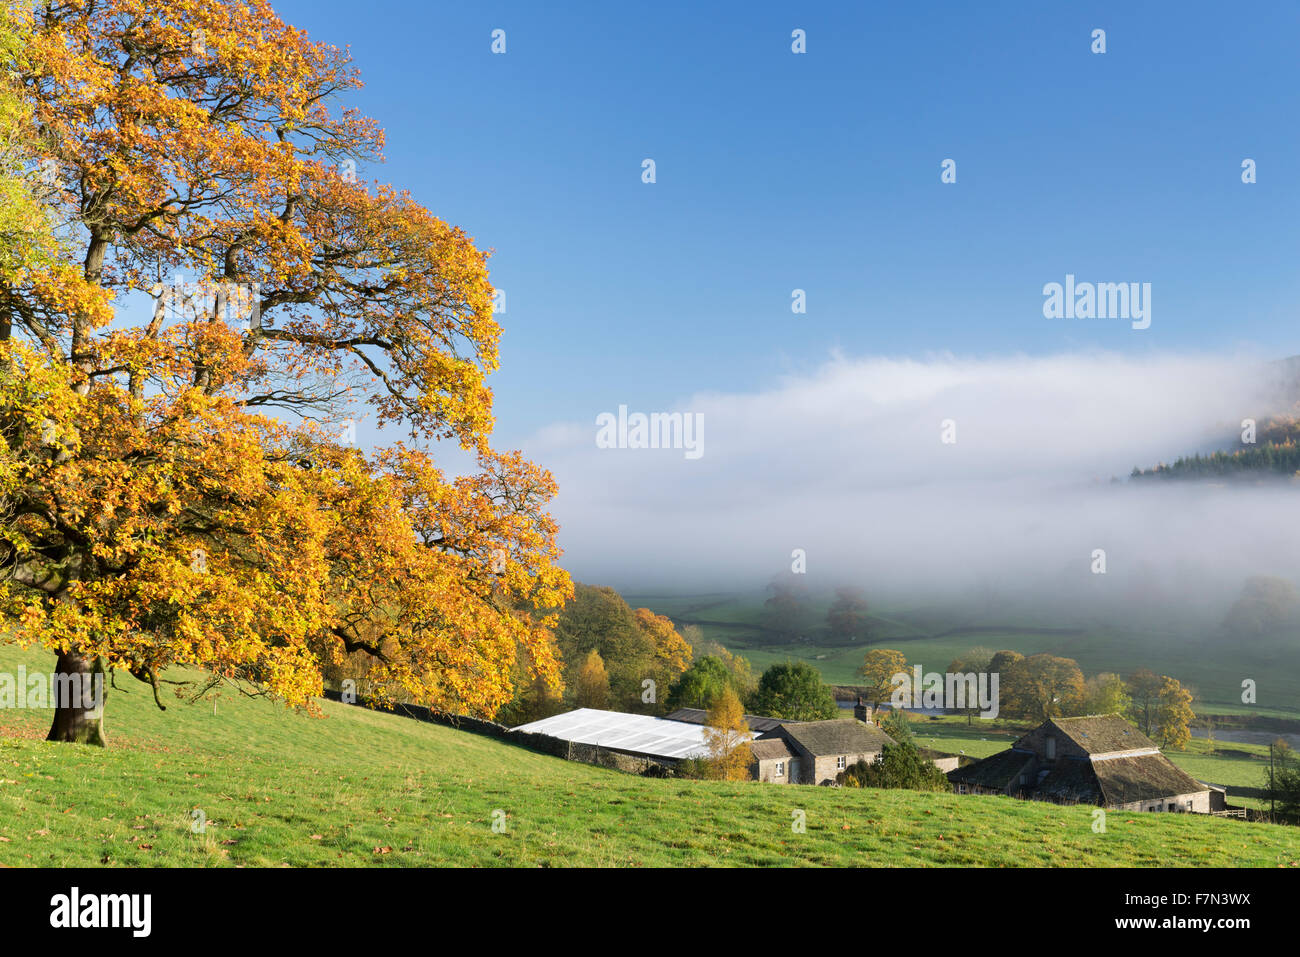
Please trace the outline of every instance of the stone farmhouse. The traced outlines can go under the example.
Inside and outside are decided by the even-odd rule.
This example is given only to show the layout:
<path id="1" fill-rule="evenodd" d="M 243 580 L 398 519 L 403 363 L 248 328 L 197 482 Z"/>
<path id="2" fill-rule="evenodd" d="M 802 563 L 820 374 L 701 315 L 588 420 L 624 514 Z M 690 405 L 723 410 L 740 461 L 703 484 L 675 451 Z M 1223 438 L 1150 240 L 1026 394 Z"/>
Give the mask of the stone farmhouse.
<path id="1" fill-rule="evenodd" d="M 1065 804 L 1080 803 L 1127 811 L 1211 812 L 1210 788 L 1179 769 L 1159 750 L 1158 746 L 1119 715 L 1050 719 L 1017 740 L 1012 748 L 948 773 L 948 778 L 957 794 L 1001 794 Z"/>
<path id="2" fill-rule="evenodd" d="M 744 717 L 755 738 L 750 744 L 752 756 L 750 771 L 752 779 L 769 783 L 833 785 L 837 775 L 859 760 L 873 761 L 892 740 L 871 722 L 872 711 L 859 699 L 854 710 L 854 720 L 838 719 L 804 722 L 750 715 Z M 669 720 L 685 721 L 703 724 L 708 718 L 703 709 L 678 709 L 667 716 Z"/>
<path id="3" fill-rule="evenodd" d="M 751 777 L 765 782 L 828 785 L 834 784 L 837 775 L 859 760 L 872 761 L 880 754 L 885 746 L 894 744 L 891 738 L 874 725 L 857 720 L 832 719 L 812 722 L 786 722 L 761 734 L 751 745 L 752 754 Z"/>

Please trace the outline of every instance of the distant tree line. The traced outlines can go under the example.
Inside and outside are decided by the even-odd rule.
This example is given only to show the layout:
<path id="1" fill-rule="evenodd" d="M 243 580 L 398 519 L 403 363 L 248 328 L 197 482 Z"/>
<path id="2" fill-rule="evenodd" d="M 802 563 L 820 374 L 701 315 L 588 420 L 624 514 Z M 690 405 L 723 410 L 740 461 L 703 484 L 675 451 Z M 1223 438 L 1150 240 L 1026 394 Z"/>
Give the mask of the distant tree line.
<path id="1" fill-rule="evenodd" d="M 1274 418 L 1261 423 L 1255 443 L 1230 451 L 1219 451 L 1180 457 L 1171 465 L 1160 463 L 1149 470 L 1134 466 L 1130 479 L 1168 479 L 1243 478 L 1267 474 L 1294 476 L 1300 471 L 1300 423 L 1291 418 Z"/>
<path id="2" fill-rule="evenodd" d="M 576 584 L 574 599 L 562 608 L 552 635 L 552 653 L 561 663 L 563 682 L 559 688 L 539 680 L 529 680 L 530 664 L 522 653 L 516 664 L 516 692 L 512 701 L 498 713 L 497 720 L 510 724 L 523 724 L 573 708 L 593 708 L 652 714 L 663 713 L 665 692 L 686 671 L 695 654 L 690 644 L 669 619 L 646 608 L 634 609 L 611 587 Z"/>
<path id="3" fill-rule="evenodd" d="M 999 674 L 998 705 L 999 717 L 1018 718 L 1039 722 L 1053 718 L 1095 714 L 1121 714 L 1165 748 L 1182 751 L 1190 737 L 1190 725 L 1194 717 L 1191 694 L 1177 679 L 1142 668 L 1125 678 L 1107 671 L 1086 679 L 1075 660 L 1044 653 L 1026 656 L 1013 650 L 991 651 L 985 648 L 974 648 L 949 663 L 948 673 Z M 910 672 L 905 654 L 894 649 L 876 648 L 868 651 L 858 672 L 864 682 L 864 695 L 876 706 L 889 702 L 894 689 L 893 675 Z M 972 705 L 962 711 L 971 723 L 980 709 Z"/>
<path id="4" fill-rule="evenodd" d="M 812 598 L 804 584 L 776 580 L 767 585 L 768 597 L 764 603 L 761 622 L 767 633 L 777 640 L 785 642 L 804 640 L 815 634 L 825 635 L 837 643 L 856 642 L 868 643 L 873 637 L 869 607 L 862 589 L 850 586 L 837 587 L 834 592 L 834 598 L 823 618 L 818 619 L 814 612 Z"/>
<path id="5" fill-rule="evenodd" d="M 774 664 L 757 677 L 748 661 L 703 634 L 699 626 L 689 625 L 679 631 L 670 619 L 644 608 L 634 609 L 612 588 L 578 583 L 573 600 L 561 610 L 553 635 L 553 654 L 561 662 L 564 684 L 559 690 L 539 680 L 528 680 L 529 663 L 522 655 L 515 670 L 519 681 L 514 699 L 498 713 L 498 720 L 508 724 L 526 723 L 573 708 L 591 708 L 660 715 L 684 707 L 712 710 L 725 696 L 733 695 L 743 711 L 791 720 L 814 720 L 837 717 L 840 712 L 831 690 L 815 667 L 803 661 Z"/>

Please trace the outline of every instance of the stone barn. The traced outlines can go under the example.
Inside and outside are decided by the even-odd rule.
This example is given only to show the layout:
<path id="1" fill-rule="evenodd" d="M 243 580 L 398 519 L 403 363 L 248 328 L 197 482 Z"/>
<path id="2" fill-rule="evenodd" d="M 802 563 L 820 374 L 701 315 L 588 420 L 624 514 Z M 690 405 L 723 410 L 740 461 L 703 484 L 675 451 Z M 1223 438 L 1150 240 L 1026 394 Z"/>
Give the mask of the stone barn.
<path id="1" fill-rule="evenodd" d="M 1210 789 L 1174 765 L 1159 749 L 1157 745 L 1118 715 L 1050 719 L 1017 740 L 1012 748 L 948 773 L 948 778 L 957 794 L 1001 794 L 1068 804 L 1081 803 L 1128 811 L 1210 812 Z"/>

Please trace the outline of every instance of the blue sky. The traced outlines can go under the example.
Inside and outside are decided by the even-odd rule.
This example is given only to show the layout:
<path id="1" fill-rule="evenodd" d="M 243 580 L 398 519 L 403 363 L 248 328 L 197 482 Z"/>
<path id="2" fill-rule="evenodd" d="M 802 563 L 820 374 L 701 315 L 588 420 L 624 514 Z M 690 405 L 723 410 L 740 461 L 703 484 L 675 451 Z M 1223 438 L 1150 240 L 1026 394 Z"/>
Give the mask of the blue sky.
<path id="1" fill-rule="evenodd" d="M 1279 356 L 1300 352 L 1296 334 L 1300 73 L 1295 51 L 1300 5 L 1177 3 L 736 3 L 425 3 L 408 0 L 279 0 L 277 11 L 318 40 L 350 46 L 367 87 L 348 100 L 388 130 L 387 164 L 362 173 L 396 184 L 494 250 L 493 281 L 507 292 L 501 371 L 493 377 L 500 446 L 511 447 L 550 422 L 587 422 L 619 405 L 664 409 L 697 392 L 753 392 L 823 364 L 836 348 L 851 356 L 916 357 L 945 352 L 978 357 L 1102 350 L 1131 353 L 1256 351 Z M 1153 322 L 1144 332 L 1116 320 L 1047 320 L 1041 288 L 1068 273 L 1082 280 L 1151 282 Z M 790 313 L 794 288 L 807 290 L 808 314 Z M 790 52 L 794 28 L 807 31 L 807 54 Z M 1258 183 L 1241 183 L 1241 161 L 1258 163 Z M 957 183 L 940 183 L 940 163 L 956 160 Z M 491 53 L 491 31 L 506 30 L 507 53 Z M 1107 53 L 1090 52 L 1094 28 L 1106 30 Z M 641 183 L 641 162 L 656 160 L 657 183 Z"/>

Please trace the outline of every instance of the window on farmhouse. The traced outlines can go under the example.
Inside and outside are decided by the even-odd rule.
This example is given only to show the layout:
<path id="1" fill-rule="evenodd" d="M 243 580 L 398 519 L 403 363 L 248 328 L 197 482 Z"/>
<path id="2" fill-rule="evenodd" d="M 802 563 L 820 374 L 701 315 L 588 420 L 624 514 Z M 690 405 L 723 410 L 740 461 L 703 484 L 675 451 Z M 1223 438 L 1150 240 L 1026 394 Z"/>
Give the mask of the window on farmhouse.
<path id="1" fill-rule="evenodd" d="M 1048 736 L 1045 740 L 1045 758 L 1050 761 L 1055 759 L 1056 753 L 1056 743 L 1054 737 Z"/>
<path id="2" fill-rule="evenodd" d="M 778 762 L 775 764 L 774 777 L 780 777 L 784 776 L 785 765 L 784 762 Z"/>
<path id="3" fill-rule="evenodd" d="M 837 769 L 846 769 L 847 764 L 847 760 L 846 756 L 839 756 L 837 759 Z"/>

